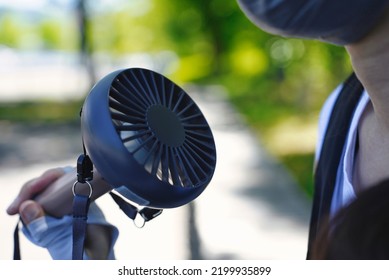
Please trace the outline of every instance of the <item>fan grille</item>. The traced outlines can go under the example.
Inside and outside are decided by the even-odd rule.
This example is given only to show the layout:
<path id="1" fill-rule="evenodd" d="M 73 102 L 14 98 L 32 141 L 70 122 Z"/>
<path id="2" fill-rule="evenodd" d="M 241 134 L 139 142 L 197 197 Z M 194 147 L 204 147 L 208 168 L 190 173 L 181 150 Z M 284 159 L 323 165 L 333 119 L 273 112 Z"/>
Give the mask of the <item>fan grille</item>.
<path id="1" fill-rule="evenodd" d="M 109 95 L 109 106 L 112 119 L 117 132 L 123 143 L 139 164 L 143 165 L 145 170 L 162 181 L 178 187 L 194 187 L 209 181 L 212 176 L 216 162 L 216 153 L 214 141 L 210 128 L 199 108 L 183 90 L 165 77 L 153 71 L 136 68 L 121 72 L 112 83 Z"/>

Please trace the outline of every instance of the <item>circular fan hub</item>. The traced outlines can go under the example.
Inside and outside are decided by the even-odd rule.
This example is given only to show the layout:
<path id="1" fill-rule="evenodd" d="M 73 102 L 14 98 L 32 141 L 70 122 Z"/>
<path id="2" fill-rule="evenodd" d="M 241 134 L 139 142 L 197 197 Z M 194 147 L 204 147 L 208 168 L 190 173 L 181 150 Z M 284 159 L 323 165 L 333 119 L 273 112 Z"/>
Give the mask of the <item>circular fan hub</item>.
<path id="1" fill-rule="evenodd" d="M 147 122 L 149 126 L 155 134 L 155 135 L 160 141 L 169 146 L 176 147 L 181 146 L 185 139 L 185 130 L 179 118 L 176 113 L 172 111 L 168 108 L 162 105 L 153 105 L 148 109 L 147 114 Z"/>

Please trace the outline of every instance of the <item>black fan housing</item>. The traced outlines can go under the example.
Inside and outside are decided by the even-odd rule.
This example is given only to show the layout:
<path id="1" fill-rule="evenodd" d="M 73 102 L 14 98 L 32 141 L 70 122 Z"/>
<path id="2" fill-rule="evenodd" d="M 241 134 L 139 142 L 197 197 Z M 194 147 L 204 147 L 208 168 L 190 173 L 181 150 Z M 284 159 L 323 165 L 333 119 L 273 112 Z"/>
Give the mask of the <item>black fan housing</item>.
<path id="1" fill-rule="evenodd" d="M 85 147 L 96 168 L 107 182 L 121 194 L 130 200 L 140 205 L 155 208 L 169 208 L 181 206 L 191 201 L 203 192 L 213 176 L 216 164 L 216 150 L 213 136 L 210 128 L 200 109 L 184 90 L 162 75 L 150 70 L 139 68 L 131 68 L 114 72 L 106 76 L 95 85 L 84 102 L 81 119 L 82 134 Z"/>

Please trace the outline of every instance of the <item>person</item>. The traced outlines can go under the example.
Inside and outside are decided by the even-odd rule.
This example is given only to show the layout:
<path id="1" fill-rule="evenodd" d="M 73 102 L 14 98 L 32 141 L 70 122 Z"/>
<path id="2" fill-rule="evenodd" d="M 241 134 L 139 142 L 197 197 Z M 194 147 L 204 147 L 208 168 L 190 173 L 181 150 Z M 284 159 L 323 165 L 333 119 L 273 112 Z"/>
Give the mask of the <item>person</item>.
<path id="1" fill-rule="evenodd" d="M 385 179 L 377 184 L 361 191 L 358 196 L 358 199 L 352 201 L 350 204 L 339 210 L 331 220 L 326 219 L 313 246 L 312 253 L 312 259 L 319 260 L 388 260 L 389 258 L 389 191 L 389 179 Z"/>
<path id="2" fill-rule="evenodd" d="M 315 159 L 315 186 L 310 227 L 307 258 L 312 259 L 311 251 L 323 224 L 328 216 L 332 217 L 341 209 L 358 198 L 359 193 L 387 177 L 386 167 L 389 163 L 389 152 L 387 148 L 389 141 L 389 97 L 387 93 L 389 86 L 386 70 L 389 60 L 389 39 L 387 35 L 389 31 L 389 1 L 385 0 L 368 1 L 360 0 L 355 1 L 317 0 L 239 0 L 240 7 L 252 21 L 265 31 L 283 36 L 313 39 L 337 45 L 344 46 L 350 57 L 355 74 L 337 88 L 328 98 L 322 109 L 319 122 L 318 142 Z"/>

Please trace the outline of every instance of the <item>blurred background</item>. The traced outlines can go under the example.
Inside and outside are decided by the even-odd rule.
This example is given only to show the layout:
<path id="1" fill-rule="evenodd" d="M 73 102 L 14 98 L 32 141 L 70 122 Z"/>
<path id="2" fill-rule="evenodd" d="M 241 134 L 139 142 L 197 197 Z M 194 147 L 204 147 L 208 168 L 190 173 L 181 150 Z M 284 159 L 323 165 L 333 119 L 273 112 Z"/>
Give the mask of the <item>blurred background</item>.
<path id="1" fill-rule="evenodd" d="M 56 164 L 65 164 L 80 152 L 79 123 L 79 111 L 85 97 L 96 81 L 113 70 L 131 67 L 145 67 L 161 73 L 191 92 L 207 112 L 220 143 L 219 158 L 229 155 L 216 177 L 216 186 L 220 177 L 236 177 L 219 183 L 226 184 L 236 181 L 236 188 L 245 181 L 236 173 L 250 171 L 253 179 L 264 169 L 257 159 L 262 157 L 271 162 L 266 168 L 266 174 L 275 173 L 274 181 L 286 182 L 282 188 L 297 188 L 297 196 L 301 197 L 304 211 L 297 219 L 303 230 L 301 235 L 305 238 L 312 188 L 312 168 L 319 109 L 328 95 L 351 71 L 349 59 L 343 48 L 314 41 L 284 38 L 270 35 L 258 29 L 243 14 L 235 1 L 213 0 L 97 0 L 0 0 L 0 176 L 3 190 L 8 190 L 2 201 L 2 209 L 6 208 L 10 200 L 16 193 L 27 176 L 37 177 L 41 171 Z M 226 253 L 199 253 L 199 245 L 183 258 L 216 258 L 221 256 L 233 258 L 257 258 L 258 255 Z M 192 230 L 191 238 L 206 239 L 207 232 L 202 234 L 200 218 L 210 216 L 199 212 L 197 216 L 198 229 Z M 304 258 L 304 252 L 293 256 L 275 252 L 262 258 Z M 266 200 L 268 192 L 257 192 L 256 183 L 250 182 L 254 191 L 244 194 L 252 197 L 256 195 Z M 236 154 L 236 146 L 256 147 Z M 227 162 L 235 166 L 229 174 L 225 173 L 228 169 Z M 285 172 L 287 181 L 279 179 Z M 193 215 L 194 210 L 189 208 L 187 214 Z M 245 166 L 251 159 L 255 164 Z M 242 139 L 244 132 L 250 137 Z M 227 130 L 233 134 L 221 134 Z M 241 158 L 245 155 L 254 159 Z"/>

